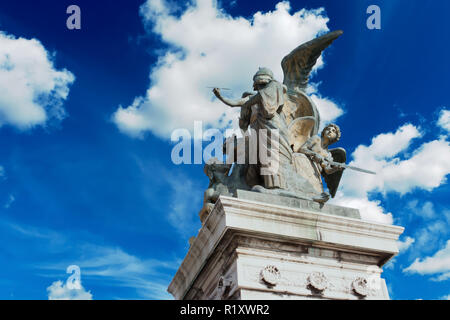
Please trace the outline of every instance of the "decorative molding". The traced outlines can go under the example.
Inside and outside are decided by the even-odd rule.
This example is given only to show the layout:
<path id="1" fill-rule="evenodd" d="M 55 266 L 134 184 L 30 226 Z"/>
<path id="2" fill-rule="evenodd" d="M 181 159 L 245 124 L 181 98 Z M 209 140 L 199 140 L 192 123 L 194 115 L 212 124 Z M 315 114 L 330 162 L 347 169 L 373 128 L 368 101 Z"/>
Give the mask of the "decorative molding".
<path id="1" fill-rule="evenodd" d="M 281 278 L 281 275 L 279 270 L 276 266 L 272 265 L 267 265 L 266 267 L 262 269 L 260 274 L 261 278 L 264 282 L 270 286 L 274 286 L 278 284 Z"/>
<path id="2" fill-rule="evenodd" d="M 365 297 L 369 295 L 369 285 L 367 279 L 363 277 L 359 277 L 355 279 L 354 279 L 352 283 L 352 287 L 355 293 L 363 297 Z"/>
<path id="3" fill-rule="evenodd" d="M 308 275 L 307 281 L 308 285 L 309 285 L 313 288 L 318 291 L 323 291 L 328 287 L 329 283 L 329 282 L 326 276 L 321 272 L 315 272 Z"/>

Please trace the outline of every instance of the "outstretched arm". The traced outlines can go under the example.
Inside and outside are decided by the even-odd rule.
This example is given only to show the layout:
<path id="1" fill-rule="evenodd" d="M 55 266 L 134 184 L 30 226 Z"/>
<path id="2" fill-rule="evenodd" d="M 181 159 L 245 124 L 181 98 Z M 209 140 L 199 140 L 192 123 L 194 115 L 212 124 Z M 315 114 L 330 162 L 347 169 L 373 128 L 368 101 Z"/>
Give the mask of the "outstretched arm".
<path id="1" fill-rule="evenodd" d="M 219 89 L 214 87 L 213 92 L 217 98 L 223 102 L 225 104 L 231 107 L 240 107 L 250 100 L 251 96 L 247 96 L 237 100 L 228 99 L 223 97 L 222 96 Z"/>
<path id="2" fill-rule="evenodd" d="M 313 151 L 313 147 L 318 143 L 320 143 L 320 141 L 316 136 L 309 138 L 304 145 L 300 148 L 299 152 L 304 154 L 312 158 L 312 160 L 320 164 L 320 163 L 324 161 L 324 157 L 317 153 L 318 152 Z"/>

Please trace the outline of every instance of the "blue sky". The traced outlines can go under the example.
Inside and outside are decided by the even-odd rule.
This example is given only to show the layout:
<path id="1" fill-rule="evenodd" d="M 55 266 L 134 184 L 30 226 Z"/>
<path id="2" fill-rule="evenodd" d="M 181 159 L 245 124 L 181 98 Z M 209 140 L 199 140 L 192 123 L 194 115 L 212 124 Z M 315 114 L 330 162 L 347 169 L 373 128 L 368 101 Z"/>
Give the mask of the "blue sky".
<path id="1" fill-rule="evenodd" d="M 251 79 L 258 66 L 270 66 L 281 82 L 281 57 L 299 44 L 329 30 L 343 29 L 344 33 L 325 53 L 308 89 L 326 122 L 335 121 L 342 129 L 341 147 L 345 148 L 352 163 L 381 173 L 375 178 L 345 172 L 341 189 L 333 203 L 360 208 L 363 219 L 405 226 L 405 232 L 400 238 L 400 254 L 386 266 L 383 274 L 393 299 L 444 299 L 450 296 L 450 213 L 446 178 L 450 170 L 450 147 L 448 141 L 450 123 L 448 87 L 450 70 L 447 15 L 450 5 L 447 1 L 290 1 L 200 1 L 191 3 L 170 1 L 19 1 L 1 2 L 0 10 L 0 183 L 0 299 L 44 299 L 66 294 L 67 266 L 80 265 L 84 298 L 103 299 L 168 299 L 166 289 L 188 249 L 188 240 L 200 227 L 198 215 L 208 180 L 201 165 L 174 165 L 171 160 L 170 133 L 177 128 L 192 130 L 193 121 L 200 120 L 204 125 L 224 128 L 236 115 L 215 101 L 206 86 L 230 87 L 234 97 L 251 88 Z M 366 7 L 376 3 L 381 9 L 381 30 L 366 29 Z M 75 3 L 81 8 L 81 30 L 68 30 L 66 8 Z"/>

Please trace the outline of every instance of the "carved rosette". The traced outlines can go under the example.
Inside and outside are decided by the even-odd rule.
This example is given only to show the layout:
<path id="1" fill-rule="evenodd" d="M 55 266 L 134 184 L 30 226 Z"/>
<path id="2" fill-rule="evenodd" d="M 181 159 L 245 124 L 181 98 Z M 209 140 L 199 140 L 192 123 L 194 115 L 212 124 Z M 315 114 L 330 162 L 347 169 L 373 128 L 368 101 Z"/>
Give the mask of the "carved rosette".
<path id="1" fill-rule="evenodd" d="M 321 272 L 316 272 L 312 273 L 308 276 L 307 281 L 308 285 L 318 291 L 322 291 L 326 289 L 328 286 L 329 282 L 326 276 Z"/>
<path id="2" fill-rule="evenodd" d="M 354 291 L 354 292 L 363 297 L 366 297 L 369 293 L 369 285 L 367 279 L 363 277 L 357 277 L 352 283 L 352 287 Z"/>
<path id="3" fill-rule="evenodd" d="M 271 265 L 267 265 L 266 267 L 261 270 L 260 275 L 261 280 L 263 281 L 267 284 L 271 286 L 274 286 L 278 284 L 280 280 L 281 276 L 279 269 L 275 266 Z"/>

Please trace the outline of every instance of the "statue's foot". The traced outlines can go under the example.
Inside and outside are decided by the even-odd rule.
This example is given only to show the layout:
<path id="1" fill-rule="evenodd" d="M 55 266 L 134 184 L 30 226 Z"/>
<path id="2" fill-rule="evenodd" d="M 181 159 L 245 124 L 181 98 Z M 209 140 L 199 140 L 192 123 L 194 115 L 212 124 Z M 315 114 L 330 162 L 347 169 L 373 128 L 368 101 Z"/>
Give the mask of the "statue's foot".
<path id="1" fill-rule="evenodd" d="M 324 192 L 322 193 L 321 194 L 321 195 L 317 197 L 313 197 L 313 201 L 317 202 L 321 204 L 323 204 L 329 200 L 330 196 L 328 193 Z"/>
<path id="2" fill-rule="evenodd" d="M 256 185 L 252 187 L 251 191 L 262 193 L 268 193 L 267 190 L 269 190 L 260 185 Z"/>

